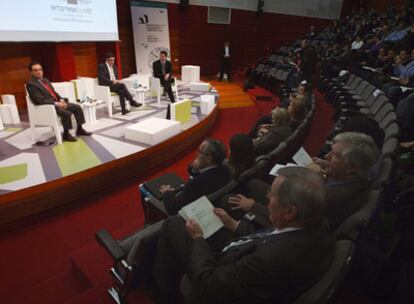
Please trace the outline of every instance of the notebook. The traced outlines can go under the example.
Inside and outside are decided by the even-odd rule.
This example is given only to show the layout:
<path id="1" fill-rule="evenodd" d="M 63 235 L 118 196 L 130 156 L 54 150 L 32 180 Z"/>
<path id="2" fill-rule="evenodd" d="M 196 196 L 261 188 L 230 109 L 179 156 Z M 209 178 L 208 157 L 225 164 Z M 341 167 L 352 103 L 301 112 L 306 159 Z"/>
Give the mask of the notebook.
<path id="1" fill-rule="evenodd" d="M 182 188 L 183 184 L 185 183 L 180 177 L 173 173 L 168 173 L 155 179 L 144 183 L 143 186 L 155 197 L 160 200 L 164 199 L 163 198 L 163 195 L 159 190 L 162 185 L 169 185 L 176 190 Z"/>

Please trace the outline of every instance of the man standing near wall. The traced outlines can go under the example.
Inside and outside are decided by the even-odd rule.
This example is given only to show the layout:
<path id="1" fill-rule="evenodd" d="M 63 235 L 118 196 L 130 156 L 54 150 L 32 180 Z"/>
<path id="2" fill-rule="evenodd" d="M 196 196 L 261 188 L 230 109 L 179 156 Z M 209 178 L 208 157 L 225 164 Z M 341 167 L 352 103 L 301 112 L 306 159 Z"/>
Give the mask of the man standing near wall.
<path id="1" fill-rule="evenodd" d="M 228 81 L 231 82 L 231 53 L 230 42 L 226 41 L 223 48 L 221 49 L 220 54 L 220 76 L 219 81 L 223 81 L 223 74 L 226 73 Z"/>

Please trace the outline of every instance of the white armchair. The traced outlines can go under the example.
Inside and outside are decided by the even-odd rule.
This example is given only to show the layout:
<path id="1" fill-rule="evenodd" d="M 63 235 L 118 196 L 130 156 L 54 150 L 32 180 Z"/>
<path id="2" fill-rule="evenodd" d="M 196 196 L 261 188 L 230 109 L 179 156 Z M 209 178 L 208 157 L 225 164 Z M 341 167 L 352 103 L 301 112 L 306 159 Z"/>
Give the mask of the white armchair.
<path id="1" fill-rule="evenodd" d="M 54 105 L 35 105 L 31 100 L 29 95 L 27 93 L 26 98 L 30 127 L 33 141 L 36 142 L 36 137 L 35 126 L 49 126 L 53 128 L 55 135 L 57 143 L 60 144 L 62 143 L 62 137 L 60 127 L 61 123 L 59 118 L 56 112 Z"/>
<path id="2" fill-rule="evenodd" d="M 84 97 L 89 97 L 93 99 L 101 100 L 105 101 L 107 108 L 109 118 L 113 116 L 113 106 L 119 104 L 119 96 L 115 93 L 110 92 L 109 87 L 99 85 L 97 78 L 85 77 L 77 77 L 79 78 L 72 81 L 75 85 L 75 90 L 78 99 L 82 99 Z"/>
<path id="3" fill-rule="evenodd" d="M 163 91 L 163 87 L 161 86 L 160 79 L 152 76 L 150 78 L 150 87 L 151 97 L 156 97 L 157 99 L 157 104 L 160 105 L 161 96 Z M 177 80 L 175 80 L 173 84 L 172 82 L 172 86 L 173 94 L 175 94 L 176 101 L 179 101 L 179 98 L 177 84 Z"/>
<path id="4" fill-rule="evenodd" d="M 55 89 L 57 93 L 63 97 L 68 99 L 68 101 L 72 103 L 76 103 L 76 99 L 75 90 L 74 86 L 72 82 L 56 82 L 52 83 L 53 88 Z"/>

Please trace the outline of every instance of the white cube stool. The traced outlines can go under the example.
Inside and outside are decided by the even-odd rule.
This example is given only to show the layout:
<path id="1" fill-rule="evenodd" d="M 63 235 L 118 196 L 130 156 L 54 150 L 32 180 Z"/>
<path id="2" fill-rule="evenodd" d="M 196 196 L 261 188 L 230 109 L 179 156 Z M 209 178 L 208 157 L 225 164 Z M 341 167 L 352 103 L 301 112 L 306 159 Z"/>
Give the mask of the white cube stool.
<path id="1" fill-rule="evenodd" d="M 20 118 L 18 113 L 17 106 L 14 104 L 3 104 L 1 105 L 0 106 L 0 114 L 2 118 L 4 124 L 16 124 L 20 123 Z"/>
<path id="2" fill-rule="evenodd" d="M 199 82 L 200 80 L 200 66 L 186 65 L 185 65 L 181 67 L 181 77 L 182 81 L 188 83 L 195 82 Z"/>
<path id="3" fill-rule="evenodd" d="M 11 104 L 16 105 L 16 103 L 15 96 L 10 94 L 5 94 L 1 96 L 2 100 L 2 103 L 5 104 Z"/>
<path id="4" fill-rule="evenodd" d="M 207 115 L 214 109 L 215 105 L 215 95 L 202 95 L 200 96 L 201 100 L 200 105 L 201 114 L 206 115 Z"/>
<path id="5" fill-rule="evenodd" d="M 180 122 L 164 119 L 153 117 L 129 126 L 125 128 L 125 138 L 130 140 L 135 141 L 141 142 L 150 145 L 155 145 L 171 137 L 180 133 Z"/>
<path id="6" fill-rule="evenodd" d="M 3 130 L 4 128 L 3 122 L 0 114 L 0 130 Z"/>
<path id="7" fill-rule="evenodd" d="M 210 84 L 208 83 L 197 82 L 194 82 L 190 83 L 190 89 L 191 91 L 195 91 L 208 92 L 210 89 Z"/>

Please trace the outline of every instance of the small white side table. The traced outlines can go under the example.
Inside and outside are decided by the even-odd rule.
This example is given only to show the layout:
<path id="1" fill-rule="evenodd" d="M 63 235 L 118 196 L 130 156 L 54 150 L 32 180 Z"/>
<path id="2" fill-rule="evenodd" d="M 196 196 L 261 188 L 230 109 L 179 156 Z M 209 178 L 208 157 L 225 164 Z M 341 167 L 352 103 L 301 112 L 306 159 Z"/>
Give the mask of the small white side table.
<path id="1" fill-rule="evenodd" d="M 131 88 L 131 90 L 136 97 L 137 97 L 137 102 L 143 104 L 141 105 L 145 105 L 145 96 L 148 91 L 149 93 L 149 89 L 148 88 L 140 87 L 138 88 Z"/>
<path id="2" fill-rule="evenodd" d="M 0 107 L 0 114 L 2 118 L 4 124 L 16 124 L 20 123 L 20 119 L 16 104 L 1 104 Z"/>
<path id="3" fill-rule="evenodd" d="M 92 125 L 97 123 L 96 115 L 96 111 L 97 105 L 99 105 L 105 103 L 105 101 L 101 100 L 94 100 L 96 101 L 89 102 L 85 102 L 81 104 L 85 116 L 85 120 L 87 124 Z"/>

